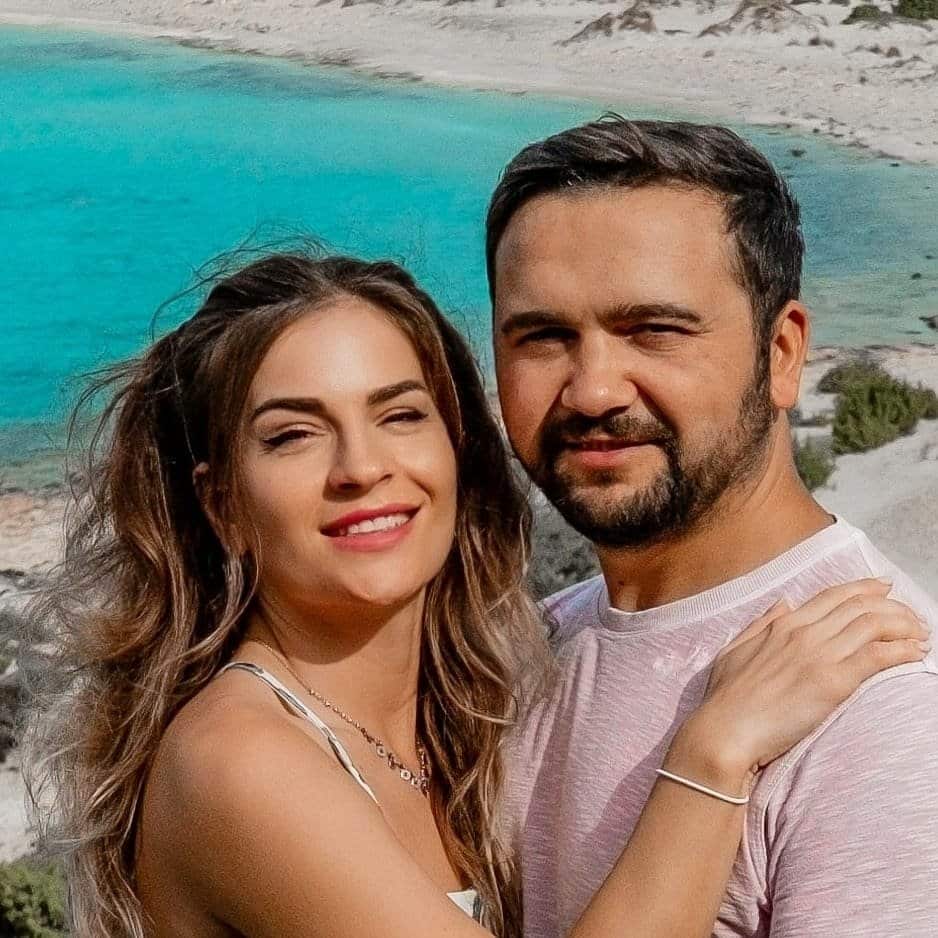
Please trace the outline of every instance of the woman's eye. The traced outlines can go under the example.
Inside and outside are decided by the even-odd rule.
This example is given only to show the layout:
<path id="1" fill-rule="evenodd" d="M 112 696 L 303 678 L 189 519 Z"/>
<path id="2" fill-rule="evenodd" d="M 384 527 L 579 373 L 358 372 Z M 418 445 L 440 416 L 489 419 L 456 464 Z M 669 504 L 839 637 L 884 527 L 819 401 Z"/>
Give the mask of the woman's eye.
<path id="1" fill-rule="evenodd" d="M 295 428 L 265 439 L 264 443 L 268 448 L 273 449 L 289 442 L 307 437 L 312 435 L 311 431 L 298 428 Z"/>
<path id="2" fill-rule="evenodd" d="M 425 412 L 413 409 L 409 409 L 402 411 L 398 411 L 391 414 L 385 419 L 385 423 L 395 423 L 399 422 L 410 423 L 415 423 L 424 420 L 428 416 Z"/>

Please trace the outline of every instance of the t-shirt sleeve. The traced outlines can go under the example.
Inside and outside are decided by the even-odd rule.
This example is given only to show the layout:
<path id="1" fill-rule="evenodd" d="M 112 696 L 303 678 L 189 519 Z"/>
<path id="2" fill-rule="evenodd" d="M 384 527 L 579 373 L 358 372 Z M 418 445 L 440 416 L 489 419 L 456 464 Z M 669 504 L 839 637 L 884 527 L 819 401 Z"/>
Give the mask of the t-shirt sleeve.
<path id="1" fill-rule="evenodd" d="M 772 798 L 776 809 L 767 813 L 767 878 L 772 938 L 864 938 L 887 935 L 908 938 L 934 938 L 938 933 L 938 675 L 923 671 L 890 676 L 863 690 L 805 750 Z"/>

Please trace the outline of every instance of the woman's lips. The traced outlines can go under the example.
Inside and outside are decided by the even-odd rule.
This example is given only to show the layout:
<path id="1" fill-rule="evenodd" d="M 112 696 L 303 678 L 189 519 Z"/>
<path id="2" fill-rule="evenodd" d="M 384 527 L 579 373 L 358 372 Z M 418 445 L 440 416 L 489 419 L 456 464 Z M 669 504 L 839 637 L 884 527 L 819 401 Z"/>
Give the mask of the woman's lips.
<path id="1" fill-rule="evenodd" d="M 413 520 L 420 509 L 405 509 L 407 510 L 386 511 L 380 514 L 367 513 L 371 515 L 346 525 L 331 525 L 322 531 L 332 545 L 341 550 L 364 552 L 380 551 L 394 547 L 406 538 L 413 528 Z"/>

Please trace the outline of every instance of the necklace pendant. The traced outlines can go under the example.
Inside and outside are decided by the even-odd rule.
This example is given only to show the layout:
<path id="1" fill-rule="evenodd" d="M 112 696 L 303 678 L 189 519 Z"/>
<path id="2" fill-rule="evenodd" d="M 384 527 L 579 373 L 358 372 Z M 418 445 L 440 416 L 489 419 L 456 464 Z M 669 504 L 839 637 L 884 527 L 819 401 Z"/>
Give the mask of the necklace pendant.
<path id="1" fill-rule="evenodd" d="M 400 776 L 403 780 L 407 782 L 411 782 L 414 777 L 412 772 L 405 768 L 400 769 Z"/>
<path id="2" fill-rule="evenodd" d="M 382 744 L 379 744 L 375 746 L 377 754 L 381 757 L 385 759 L 388 755 L 388 751 L 386 747 Z"/>

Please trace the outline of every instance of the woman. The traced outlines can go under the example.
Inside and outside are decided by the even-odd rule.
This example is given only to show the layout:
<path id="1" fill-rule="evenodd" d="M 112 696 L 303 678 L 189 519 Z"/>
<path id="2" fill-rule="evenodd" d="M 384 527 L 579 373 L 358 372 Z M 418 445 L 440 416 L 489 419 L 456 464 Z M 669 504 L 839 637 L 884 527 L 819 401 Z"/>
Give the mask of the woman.
<path id="1" fill-rule="evenodd" d="M 521 935 L 517 867 L 499 811 L 504 731 L 518 718 L 522 687 L 534 694 L 546 659 L 538 618 L 523 585 L 529 519 L 467 347 L 430 300 L 395 264 L 278 254 L 218 281 L 197 314 L 88 393 L 115 388 L 92 449 L 96 454 L 71 532 L 63 582 L 40 611 L 58 626 L 58 716 L 45 720 L 36 741 L 68 859 L 75 933 L 84 936 L 424 936 Z M 703 935 L 708 933 L 741 834 L 743 797 L 752 773 L 809 731 L 876 669 L 922 658 L 925 632 L 908 610 L 885 599 L 887 584 L 866 582 L 829 591 L 796 612 L 776 607 L 738 639 L 716 667 L 707 700 L 676 736 L 664 767 L 676 780 L 660 782 L 616 870 L 574 930 L 576 938 L 640 934 Z"/>

